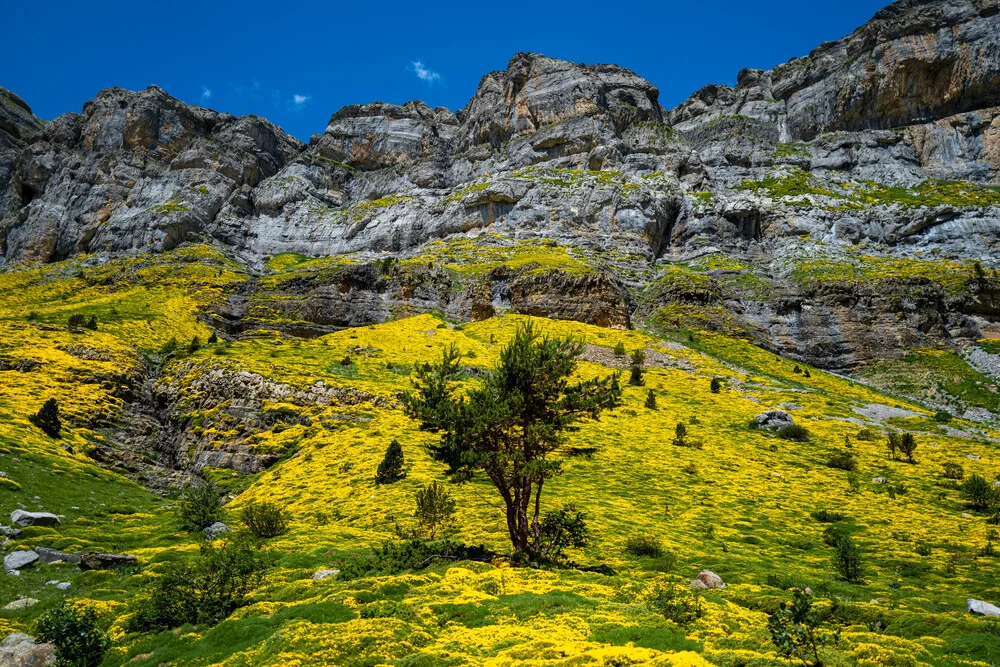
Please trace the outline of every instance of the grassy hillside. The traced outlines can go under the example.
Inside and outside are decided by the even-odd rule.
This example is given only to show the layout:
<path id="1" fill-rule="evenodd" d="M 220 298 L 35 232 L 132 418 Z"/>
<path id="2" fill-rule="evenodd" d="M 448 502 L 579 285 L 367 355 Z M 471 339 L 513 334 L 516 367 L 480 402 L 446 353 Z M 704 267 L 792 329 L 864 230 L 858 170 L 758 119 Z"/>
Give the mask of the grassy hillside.
<path id="1" fill-rule="evenodd" d="M 424 449 L 435 437 L 403 415 L 398 399 L 415 365 L 435 361 L 450 343 L 462 349 L 470 387 L 478 369 L 491 368 L 523 317 L 510 316 L 459 326 L 427 314 L 302 341 L 263 331 L 168 358 L 160 369 L 163 343 L 212 333 L 196 315 L 241 276 L 241 268 L 202 247 L 89 267 L 84 260 L 0 273 L 0 359 L 28 370 L 0 370 L 0 467 L 13 481 L 0 485 L 0 517 L 19 507 L 57 512 L 63 526 L 27 529 L 5 551 L 42 545 L 69 551 L 115 551 L 137 555 L 139 569 L 84 573 L 69 565 L 40 565 L 18 577 L 0 576 L 0 606 L 22 595 L 41 602 L 22 611 L 0 611 L 0 635 L 24 629 L 65 596 L 45 581 L 71 581 L 70 600 L 96 607 L 113 641 L 107 665 L 343 665 L 540 664 L 782 665 L 767 631 L 768 618 L 797 586 L 813 589 L 828 628 L 841 630 L 841 642 L 823 653 L 829 665 L 1000 665 L 1000 625 L 964 613 L 967 596 L 1000 603 L 996 527 L 962 501 L 955 481 L 941 475 L 947 461 L 993 481 L 1000 476 L 996 433 L 956 419 L 942 429 L 927 409 L 818 370 L 798 366 L 740 340 L 703 332 L 680 344 L 635 331 L 613 331 L 570 322 L 533 320 L 552 336 L 573 336 L 588 344 L 577 371 L 584 378 L 627 368 L 615 346 L 647 352 L 646 387 L 625 387 L 623 406 L 570 436 L 562 475 L 549 483 L 544 498 L 552 510 L 569 503 L 586 513 L 592 539 L 569 555 L 579 568 L 515 568 L 499 555 L 490 562 L 436 562 L 418 571 L 314 581 L 309 576 L 320 568 L 344 568 L 413 526 L 414 491 L 445 474 Z M 277 502 L 291 513 L 290 531 L 266 543 L 276 562 L 249 604 L 215 627 L 189 626 L 157 634 L 126 632 L 136 596 L 171 563 L 196 557 L 202 537 L 180 530 L 174 497 L 155 495 L 87 455 L 104 442 L 150 368 L 178 390 L 188 428 L 221 445 L 238 438 L 250 451 L 281 455 L 278 463 L 256 475 L 209 467 L 204 472 L 236 496 L 225 506 L 227 524 L 238 526 L 238 510 L 253 498 Z M 357 390 L 358 401 L 272 403 L 265 408 L 293 416 L 248 433 L 231 414 L 233 406 L 205 405 L 195 381 L 214 370 L 245 371 L 305 394 L 318 383 Z M 449 487 L 459 506 L 449 537 L 505 554 L 509 550 L 502 515 L 490 484 L 477 482 Z M 651 597 L 664 582 L 689 583 L 703 568 L 719 573 L 729 587 L 700 594 L 701 618 L 680 626 L 659 613 Z M 822 512 L 835 513 L 865 552 L 863 582 L 842 582 L 832 565 Z M 808 442 L 785 440 L 747 426 L 755 414 L 784 405 L 810 434 Z M 59 441 L 45 435 L 27 419 L 49 397 L 58 398 L 67 426 Z M 375 469 L 393 438 L 404 446 L 406 479 L 376 487 Z M 888 459 L 882 431 L 908 429 L 918 441 L 915 464 Z M 848 439 L 860 466 L 853 474 L 826 465 Z M 634 556 L 624 549 L 629 540 L 641 535 L 660 543 L 660 556 Z M 98 330 L 69 331 L 65 321 L 73 314 L 97 315 Z M 672 445 L 676 423 L 685 423 L 692 448 Z M 649 388 L 656 392 L 657 410 L 643 407 Z M 724 381 L 718 394 L 709 389 L 713 377 Z M 874 434 L 870 441 L 857 437 L 863 426 Z M 604 565 L 615 574 L 580 570 Z"/>

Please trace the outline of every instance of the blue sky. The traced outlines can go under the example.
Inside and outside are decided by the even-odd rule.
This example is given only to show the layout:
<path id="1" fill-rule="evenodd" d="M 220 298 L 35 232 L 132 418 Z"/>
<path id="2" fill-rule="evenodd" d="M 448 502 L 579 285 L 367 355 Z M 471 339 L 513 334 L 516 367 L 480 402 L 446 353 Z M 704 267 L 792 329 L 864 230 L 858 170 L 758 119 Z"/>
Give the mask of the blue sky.
<path id="1" fill-rule="evenodd" d="M 840 38 L 867 21 L 885 2 L 881 0 L 842 0 L 830 2 L 718 0 L 714 2 L 515 2 L 423 3 L 355 0 L 351 2 L 177 2 L 105 1 L 94 3 L 36 0 L 9 4 L 4 11 L 6 24 L 0 46 L 3 67 L 0 84 L 22 96 L 39 116 L 48 120 L 66 111 L 77 111 L 102 88 L 115 85 L 137 90 L 155 83 L 182 101 L 236 114 L 257 113 L 304 140 L 323 130 L 331 114 L 344 105 L 374 101 L 401 103 L 414 98 L 455 109 L 465 106 L 485 72 L 504 68 L 513 53 L 526 50 L 581 63 L 615 63 L 634 70 L 661 90 L 661 103 L 669 109 L 709 82 L 733 84 L 742 67 L 769 68 L 792 57 L 806 54 L 821 42 Z"/>

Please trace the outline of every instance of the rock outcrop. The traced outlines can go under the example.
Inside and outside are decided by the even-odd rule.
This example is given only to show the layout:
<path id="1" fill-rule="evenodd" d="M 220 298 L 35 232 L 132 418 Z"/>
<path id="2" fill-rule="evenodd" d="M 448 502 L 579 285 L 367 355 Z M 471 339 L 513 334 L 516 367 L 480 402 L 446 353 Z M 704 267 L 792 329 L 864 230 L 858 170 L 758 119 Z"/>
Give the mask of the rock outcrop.
<path id="1" fill-rule="evenodd" d="M 785 354 L 825 368 L 848 369 L 917 346 L 960 347 L 1000 326 L 1000 301 L 980 290 L 950 291 L 939 281 L 906 275 L 805 286 L 794 274 L 803 258 L 836 257 L 935 262 L 980 260 L 992 270 L 1000 243 L 1000 14 L 996 0 L 899 0 L 852 34 L 768 71 L 743 70 L 735 87 L 708 85 L 672 111 L 661 108 L 656 87 L 632 72 L 613 65 L 581 65 L 527 53 L 516 54 L 505 69 L 485 75 L 466 107 L 455 112 L 421 103 L 349 105 L 333 114 L 326 128 L 304 145 L 258 117 L 239 118 L 183 104 L 155 86 L 139 92 L 108 88 L 82 109 L 42 125 L 17 98 L 0 96 L 0 182 L 0 254 L 5 260 L 58 260 L 82 252 L 106 254 L 167 250 L 191 238 L 208 239 L 262 275 L 233 289 L 227 304 L 206 315 L 220 329 L 235 333 L 265 325 L 306 336 L 429 309 L 472 320 L 505 311 L 574 319 L 605 326 L 630 327 L 638 315 L 667 326 L 713 328 L 742 334 Z M 438 243 L 553 244 L 587 256 L 584 273 L 498 264 L 468 277 L 428 260 L 428 248 Z M 751 267 L 768 285 L 754 292 L 714 283 L 679 292 L 652 286 L 666 266 L 719 253 Z M 263 264 L 279 252 L 344 259 L 337 271 L 300 272 L 275 285 Z M 401 266 L 382 271 L 381 263 L 396 259 Z"/>

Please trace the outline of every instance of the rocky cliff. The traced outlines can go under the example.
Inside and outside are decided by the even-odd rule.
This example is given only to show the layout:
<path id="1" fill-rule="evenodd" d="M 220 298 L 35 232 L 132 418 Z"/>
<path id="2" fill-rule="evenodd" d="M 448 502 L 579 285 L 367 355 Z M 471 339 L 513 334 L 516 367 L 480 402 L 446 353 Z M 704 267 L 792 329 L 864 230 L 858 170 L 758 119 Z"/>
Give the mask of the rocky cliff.
<path id="1" fill-rule="evenodd" d="M 626 328 L 643 320 L 662 327 L 736 329 L 777 351 L 830 368 L 849 368 L 914 347 L 960 347 L 994 331 L 998 312 L 989 273 L 1000 234 L 1000 13 L 996 0 L 900 0 L 849 36 L 768 71 L 743 70 L 735 88 L 708 85 L 674 110 L 661 108 L 656 87 L 621 67 L 579 65 L 532 54 L 516 54 L 505 70 L 485 75 L 467 106 L 456 112 L 419 103 L 351 105 L 335 113 L 324 131 L 304 145 L 261 118 L 232 116 L 185 105 L 154 86 L 139 92 L 105 89 L 82 110 L 43 124 L 12 94 L 0 98 L 0 253 L 6 261 L 56 261 L 79 253 L 118 254 L 168 250 L 186 241 L 208 239 L 257 272 L 207 317 L 232 331 L 268 323 L 300 333 L 379 321 L 404 313 L 435 309 L 473 320 L 508 310 Z M 276 279 L 270 258 L 285 253 L 329 260 Z M 973 280 L 973 260 L 984 263 L 987 277 Z"/>

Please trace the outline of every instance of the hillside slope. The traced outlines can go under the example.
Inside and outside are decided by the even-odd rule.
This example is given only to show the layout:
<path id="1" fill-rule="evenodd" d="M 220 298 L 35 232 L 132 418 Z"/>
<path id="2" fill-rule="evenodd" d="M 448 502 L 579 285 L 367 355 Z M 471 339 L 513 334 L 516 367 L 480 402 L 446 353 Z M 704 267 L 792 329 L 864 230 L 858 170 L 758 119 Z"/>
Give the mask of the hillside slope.
<path id="1" fill-rule="evenodd" d="M 942 426 L 922 407 L 778 357 L 737 339 L 702 331 L 680 341 L 562 321 L 535 319 L 550 335 L 573 335 L 588 344 L 578 370 L 582 378 L 627 366 L 614 347 L 647 351 L 646 387 L 626 387 L 624 405 L 571 437 L 563 475 L 553 481 L 547 503 L 571 503 L 587 514 L 591 543 L 570 555 L 579 567 L 609 566 L 613 575 L 566 569 L 511 568 L 505 561 L 437 563 L 415 572 L 310 580 L 316 569 L 342 568 L 414 524 L 412 494 L 421 484 L 444 475 L 423 447 L 434 438 L 402 415 L 397 398 L 416 364 L 434 361 L 448 344 L 458 344 L 473 383 L 476 369 L 491 367 L 522 316 L 505 315 L 462 326 L 426 314 L 301 340 L 263 330 L 161 359 L 162 344 L 212 332 L 195 315 L 225 297 L 222 287 L 241 276 L 225 258 L 202 246 L 120 261 L 95 268 L 73 261 L 5 273 L 3 279 L 0 432 L 9 482 L 0 487 L 0 509 L 5 515 L 20 506 L 59 513 L 62 527 L 25 529 L 6 550 L 43 546 L 65 550 L 126 552 L 139 557 L 139 570 L 80 572 L 72 565 L 40 565 L 18 577 L 0 577 L 0 602 L 31 595 L 41 603 L 22 611 L 0 611 L 0 631 L 23 629 L 64 595 L 45 581 L 69 581 L 71 599 L 96 605 L 115 642 L 106 664 L 277 665 L 300 664 L 550 664 L 779 665 L 765 623 L 791 586 L 811 586 L 829 624 L 843 632 L 840 646 L 825 652 L 831 664 L 997 665 L 996 623 L 966 615 L 965 598 L 1000 599 L 988 515 L 966 509 L 953 480 L 942 477 L 943 463 L 956 463 L 993 481 L 1000 475 L 995 432 L 961 420 Z M 291 511 L 291 531 L 266 543 L 278 560 L 250 604 L 216 627 L 194 626 L 154 635 L 124 631 L 136 597 L 170 563 L 195 557 L 201 536 L 179 530 L 175 499 L 150 494 L 127 478 L 163 485 L 171 456 L 180 456 L 177 473 L 198 469 L 236 494 L 225 510 L 227 523 L 238 525 L 238 509 L 254 497 L 274 501 Z M 504 553 L 507 539 L 488 484 L 453 486 L 459 512 L 450 536 Z M 661 582 L 686 583 L 705 567 L 719 574 L 729 587 L 701 595 L 702 618 L 679 626 L 658 614 L 649 596 Z M 862 584 L 839 581 L 816 512 L 835 512 L 864 549 L 866 572 Z M 755 414 L 781 406 L 812 433 L 809 442 L 787 441 L 746 426 Z M 375 468 L 392 438 L 404 445 L 407 478 L 389 486 L 374 485 Z M 63 439 L 52 441 L 26 419 L 49 396 L 65 407 Z M 882 431 L 912 431 L 919 444 L 915 464 L 887 459 Z M 861 466 L 854 475 L 826 466 L 848 437 Z M 657 558 L 630 555 L 625 543 L 640 534 L 654 537 L 664 550 Z M 62 323 L 74 313 L 98 316 L 98 330 L 69 330 Z M 671 444 L 676 423 L 686 423 L 692 448 Z M 657 395 L 657 410 L 643 407 L 649 389 Z M 712 378 L 724 380 L 719 394 L 709 391 Z M 870 441 L 858 437 L 862 426 L 876 433 Z"/>

